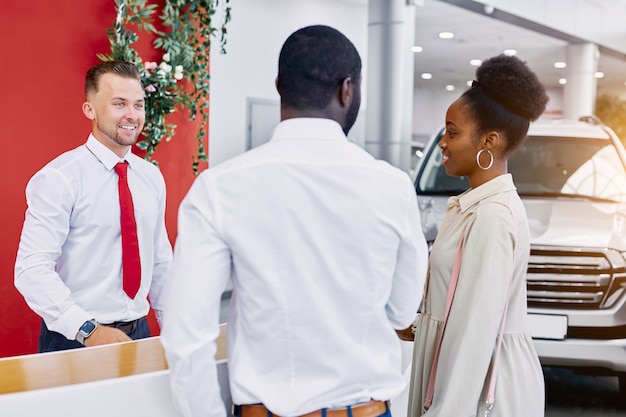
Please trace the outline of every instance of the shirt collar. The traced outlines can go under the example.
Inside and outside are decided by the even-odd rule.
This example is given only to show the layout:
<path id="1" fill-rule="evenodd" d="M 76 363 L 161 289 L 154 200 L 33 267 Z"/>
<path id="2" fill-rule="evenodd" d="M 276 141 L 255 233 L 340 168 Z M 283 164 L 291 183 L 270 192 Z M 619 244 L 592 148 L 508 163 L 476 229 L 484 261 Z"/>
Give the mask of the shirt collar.
<path id="1" fill-rule="evenodd" d="M 498 193 L 516 190 L 511 174 L 507 173 L 494 178 L 475 188 L 471 188 L 458 196 L 450 198 L 450 204 L 457 204 L 462 212 L 464 212 L 479 202 Z"/>
<path id="2" fill-rule="evenodd" d="M 331 119 L 321 118 L 293 118 L 282 121 L 274 130 L 271 140 L 298 139 L 333 140 L 341 139 L 348 141 L 347 138 L 338 122 Z"/>
<path id="3" fill-rule="evenodd" d="M 107 170 L 112 170 L 117 163 L 123 161 L 127 161 L 131 167 L 135 164 L 131 157 L 132 153 L 130 147 L 126 154 L 121 158 L 94 137 L 91 133 L 85 145 L 90 152 L 104 165 Z"/>

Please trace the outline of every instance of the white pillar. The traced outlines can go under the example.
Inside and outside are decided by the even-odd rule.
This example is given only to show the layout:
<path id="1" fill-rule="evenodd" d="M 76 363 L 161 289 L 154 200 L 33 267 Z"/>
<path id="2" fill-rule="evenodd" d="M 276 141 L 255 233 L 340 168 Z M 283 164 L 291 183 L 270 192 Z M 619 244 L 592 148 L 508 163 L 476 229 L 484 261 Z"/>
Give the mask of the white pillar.
<path id="1" fill-rule="evenodd" d="M 589 43 L 583 44 L 570 44 L 567 48 L 567 55 L 566 83 L 564 87 L 563 104 L 564 118 L 577 119 L 582 116 L 594 114 L 597 88 L 597 81 L 595 77 L 599 55 L 599 51 L 597 45 Z"/>
<path id="2" fill-rule="evenodd" d="M 404 41 L 402 53 L 404 70 L 402 88 L 402 108 L 401 131 L 400 155 L 398 167 L 406 171 L 410 170 L 412 161 L 411 148 L 413 137 L 413 121 L 414 115 L 413 111 L 414 95 L 414 72 L 415 56 L 411 49 L 415 44 L 415 30 L 416 8 L 408 5 L 412 2 L 408 1 L 404 11 L 405 22 L 404 23 Z"/>
<path id="3" fill-rule="evenodd" d="M 410 48 L 413 42 L 414 32 L 414 13 L 413 6 L 407 6 L 406 0 L 369 0 L 368 34 L 367 87 L 365 149 L 378 158 L 383 159 L 400 168 L 408 171 L 410 163 L 410 147 L 412 131 L 411 123 L 413 86 L 412 55 Z M 410 58 L 410 69 L 407 62 Z"/>

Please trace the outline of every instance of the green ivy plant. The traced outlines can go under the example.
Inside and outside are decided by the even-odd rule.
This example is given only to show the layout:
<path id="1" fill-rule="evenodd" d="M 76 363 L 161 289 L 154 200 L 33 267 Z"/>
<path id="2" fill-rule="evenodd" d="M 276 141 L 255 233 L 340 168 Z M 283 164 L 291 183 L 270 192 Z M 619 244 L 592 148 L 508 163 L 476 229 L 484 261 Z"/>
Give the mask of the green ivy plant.
<path id="1" fill-rule="evenodd" d="M 209 115 L 209 60 L 212 37 L 219 38 L 221 52 L 225 53 L 227 25 L 231 18 L 230 0 L 165 0 L 159 17 L 164 31 L 156 30 L 153 17 L 160 7 L 145 0 L 115 0 L 117 17 L 113 27 L 107 30 L 111 53 L 97 55 L 102 61 L 119 60 L 133 62 L 139 68 L 146 96 L 146 121 L 142 133 L 143 139 L 136 143 L 138 147 L 146 151 L 146 159 L 156 163 L 151 157 L 162 140 L 169 141 L 174 135 L 177 126 L 167 121 L 167 115 L 179 109 L 187 109 L 191 121 L 201 116 L 201 123 L 196 136 L 198 146 L 196 155 L 192 156 L 192 170 L 197 174 L 200 161 L 209 161 L 204 147 L 205 129 Z M 144 61 L 132 45 L 138 40 L 140 31 L 157 35 L 152 45 L 163 52 L 161 62 Z M 214 23 L 215 15 L 222 10 L 222 18 L 219 26 Z"/>

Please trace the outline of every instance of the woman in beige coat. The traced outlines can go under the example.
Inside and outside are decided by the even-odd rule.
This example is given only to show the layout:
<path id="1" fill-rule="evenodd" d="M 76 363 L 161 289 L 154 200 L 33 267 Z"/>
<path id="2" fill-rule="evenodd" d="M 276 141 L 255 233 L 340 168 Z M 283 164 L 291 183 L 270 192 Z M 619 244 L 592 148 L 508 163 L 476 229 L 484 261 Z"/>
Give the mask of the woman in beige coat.
<path id="1" fill-rule="evenodd" d="M 543 86 L 525 63 L 515 57 L 501 55 L 484 61 L 477 71 L 477 82 L 449 107 L 446 116 L 446 132 L 439 144 L 447 175 L 468 177 L 471 188 L 459 196 L 450 198 L 446 214 L 430 255 L 429 269 L 422 309 L 413 326 L 415 337 L 409 416 L 446 417 L 484 416 L 497 341 L 504 316 L 503 336 L 495 381 L 495 403 L 489 415 L 508 417 L 532 417 L 544 415 L 544 384 L 542 370 L 531 339 L 526 330 L 526 271 L 530 249 L 529 234 L 526 212 L 507 169 L 507 159 L 525 138 L 531 120 L 537 119 L 543 112 L 548 99 Z M 458 280 L 445 329 L 446 300 L 457 249 L 461 252 L 462 258 Z M 435 373 L 431 405 L 424 411 L 430 377 L 433 369 Z M 434 367 L 432 362 L 439 349 L 439 359 Z"/>

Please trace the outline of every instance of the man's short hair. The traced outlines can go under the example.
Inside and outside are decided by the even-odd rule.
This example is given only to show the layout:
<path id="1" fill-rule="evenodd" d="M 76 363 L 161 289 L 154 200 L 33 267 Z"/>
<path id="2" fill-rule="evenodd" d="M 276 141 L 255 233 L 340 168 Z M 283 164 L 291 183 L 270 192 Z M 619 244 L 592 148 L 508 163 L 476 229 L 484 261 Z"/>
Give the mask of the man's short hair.
<path id="1" fill-rule="evenodd" d="M 309 109 L 323 109 L 329 104 L 336 89 L 346 77 L 351 77 L 354 83 L 360 82 L 361 70 L 361 60 L 357 50 L 350 40 L 337 30 L 327 26 L 317 25 L 303 28 L 293 33 L 285 42 L 280 52 L 278 69 L 277 88 L 281 98 L 281 106 L 302 110 Z"/>
<path id="2" fill-rule="evenodd" d="M 87 72 L 85 80 L 85 96 L 87 97 L 91 94 L 97 92 L 99 79 L 105 74 L 110 73 L 117 75 L 124 78 L 136 79 L 141 83 L 140 75 L 138 69 L 133 63 L 122 61 L 105 61 L 90 68 Z"/>

